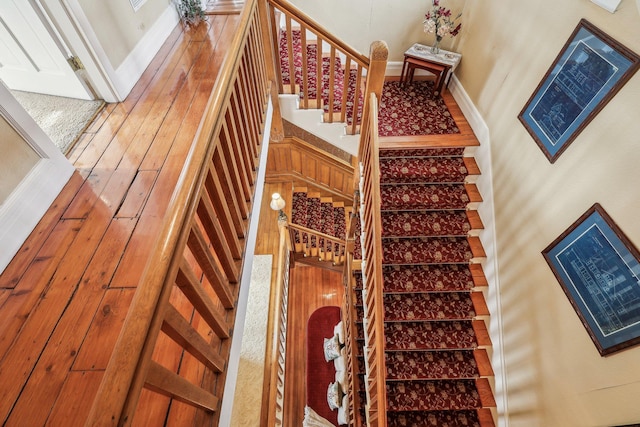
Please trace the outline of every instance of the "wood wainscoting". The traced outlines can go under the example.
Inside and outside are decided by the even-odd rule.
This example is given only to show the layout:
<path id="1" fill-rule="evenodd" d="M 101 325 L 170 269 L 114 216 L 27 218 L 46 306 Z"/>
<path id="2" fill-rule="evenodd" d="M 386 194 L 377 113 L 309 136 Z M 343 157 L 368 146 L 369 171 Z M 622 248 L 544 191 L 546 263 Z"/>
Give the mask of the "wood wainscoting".
<path id="1" fill-rule="evenodd" d="M 295 187 L 299 186 L 306 187 L 311 186 L 340 200 L 351 203 L 353 195 L 353 188 L 354 167 L 350 162 L 328 153 L 310 144 L 295 137 L 286 137 L 282 143 L 270 143 L 267 163 L 266 182 L 292 182 Z"/>

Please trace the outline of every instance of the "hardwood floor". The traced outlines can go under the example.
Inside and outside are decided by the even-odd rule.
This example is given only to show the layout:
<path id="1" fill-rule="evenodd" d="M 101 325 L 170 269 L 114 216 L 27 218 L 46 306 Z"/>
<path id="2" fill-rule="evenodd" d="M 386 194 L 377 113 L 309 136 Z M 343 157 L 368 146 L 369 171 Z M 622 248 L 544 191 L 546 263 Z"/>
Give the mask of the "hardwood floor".
<path id="1" fill-rule="evenodd" d="M 285 376 L 284 419 L 284 424 L 290 426 L 297 426 L 302 425 L 306 400 L 306 370 L 315 368 L 306 365 L 306 333 L 307 319 L 318 308 L 324 306 L 342 306 L 344 289 L 342 285 L 342 274 L 317 267 L 308 267 L 298 264 L 291 271 L 291 282 L 289 292 L 289 312 L 287 332 L 287 342 Z"/>
<path id="2" fill-rule="evenodd" d="M 147 262 L 146 256 L 163 219 L 165 210 L 238 22 L 238 15 L 214 15 L 203 26 L 185 31 L 178 25 L 125 101 L 107 106 L 83 135 L 69 155 L 77 170 L 22 248 L 0 277 L 0 424 L 10 426 L 81 425 L 89 409 L 123 322 L 137 283 Z M 144 425 L 163 425 L 166 410 L 155 419 L 144 420 Z"/>

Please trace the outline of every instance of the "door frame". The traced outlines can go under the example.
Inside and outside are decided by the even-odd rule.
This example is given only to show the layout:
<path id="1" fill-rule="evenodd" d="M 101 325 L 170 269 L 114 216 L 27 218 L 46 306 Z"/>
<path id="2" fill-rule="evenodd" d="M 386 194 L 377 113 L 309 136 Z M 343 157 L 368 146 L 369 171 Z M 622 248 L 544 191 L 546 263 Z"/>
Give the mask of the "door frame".
<path id="1" fill-rule="evenodd" d="M 127 95 L 120 93 L 116 84 L 117 80 L 116 73 L 80 5 L 78 0 L 29 0 L 35 8 L 39 7 L 45 13 L 64 44 L 68 47 L 71 52 L 81 60 L 96 96 L 108 103 L 121 102 Z"/>
<path id="2" fill-rule="evenodd" d="M 41 158 L 24 178 L 14 189 L 4 203 L 0 205 L 0 240 L 2 247 L 0 254 L 0 274 L 18 251 L 75 171 L 73 166 L 11 94 L 4 84 L 0 83 L 0 113 L 34 150 Z"/>

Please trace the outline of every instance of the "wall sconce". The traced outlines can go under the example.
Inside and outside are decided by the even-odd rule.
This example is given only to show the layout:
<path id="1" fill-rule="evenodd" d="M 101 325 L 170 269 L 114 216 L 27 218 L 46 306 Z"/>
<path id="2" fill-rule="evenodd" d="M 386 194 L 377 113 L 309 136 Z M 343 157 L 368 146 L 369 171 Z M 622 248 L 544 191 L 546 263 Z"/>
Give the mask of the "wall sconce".
<path id="1" fill-rule="evenodd" d="M 282 198 L 280 194 L 276 192 L 272 194 L 272 198 L 270 204 L 270 208 L 275 211 L 278 211 L 278 222 L 285 221 L 286 223 L 287 219 L 286 215 L 283 211 L 286 204 L 284 199 Z"/>

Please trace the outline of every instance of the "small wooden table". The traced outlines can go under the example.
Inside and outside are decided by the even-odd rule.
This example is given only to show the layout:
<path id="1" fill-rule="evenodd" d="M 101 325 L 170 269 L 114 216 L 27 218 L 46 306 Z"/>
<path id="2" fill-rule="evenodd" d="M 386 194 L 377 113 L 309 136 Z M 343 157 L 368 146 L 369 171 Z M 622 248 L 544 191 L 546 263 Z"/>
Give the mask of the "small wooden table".
<path id="1" fill-rule="evenodd" d="M 400 80 L 401 83 L 412 82 L 416 68 L 425 70 L 435 75 L 436 79 L 434 86 L 436 93 L 441 93 L 443 86 L 447 86 L 453 72 L 458 65 L 461 59 L 461 54 L 440 49 L 442 50 L 437 54 L 431 53 L 431 47 L 416 43 L 404 53 L 404 60 Z"/>

